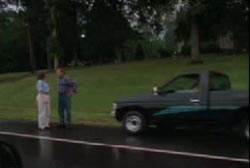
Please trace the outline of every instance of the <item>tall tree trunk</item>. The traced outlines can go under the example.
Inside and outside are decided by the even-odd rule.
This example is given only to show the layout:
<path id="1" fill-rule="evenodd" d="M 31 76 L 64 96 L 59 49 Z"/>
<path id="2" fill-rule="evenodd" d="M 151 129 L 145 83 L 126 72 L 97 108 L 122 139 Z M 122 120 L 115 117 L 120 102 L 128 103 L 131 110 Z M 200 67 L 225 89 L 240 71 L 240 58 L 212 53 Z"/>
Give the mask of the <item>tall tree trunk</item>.
<path id="1" fill-rule="evenodd" d="M 57 55 L 58 54 L 54 55 L 54 69 L 57 70 L 55 69 L 59 68 L 59 60 Z"/>
<path id="2" fill-rule="evenodd" d="M 75 3 L 73 2 L 72 1 L 73 5 L 72 3 L 73 7 L 73 15 L 74 23 L 73 21 L 74 26 L 74 30 L 71 30 L 75 33 L 73 33 L 75 37 L 75 41 L 74 42 L 75 44 L 73 48 L 74 60 L 74 66 L 76 66 L 77 67 L 79 63 L 79 57 L 80 53 L 79 50 L 80 52 L 79 48 L 80 48 L 79 42 L 80 34 L 78 30 L 77 14 L 78 10 L 77 12 L 77 7 Z"/>
<path id="3" fill-rule="evenodd" d="M 48 70 L 52 70 L 52 58 L 51 56 L 52 54 L 50 50 L 50 43 L 51 37 L 50 39 L 50 35 L 48 32 L 47 37 L 46 44 L 47 60 L 47 66 Z M 48 0 L 44 0 L 45 5 L 48 10 L 50 11 Z M 49 18 L 47 21 L 47 26 L 50 33 L 52 31 L 51 28 L 49 21 Z"/>
<path id="4" fill-rule="evenodd" d="M 191 53 L 192 63 L 203 63 L 202 58 L 200 54 L 200 37 L 199 26 L 195 20 L 196 19 L 193 19 L 191 27 Z"/>
<path id="5" fill-rule="evenodd" d="M 29 22 L 27 28 L 28 40 L 29 48 L 30 62 L 31 69 L 32 73 L 35 73 L 36 69 L 36 60 L 34 55 L 34 51 L 32 41 L 31 34 L 30 25 Z"/>
<path id="6" fill-rule="evenodd" d="M 46 42 L 46 46 L 47 58 L 47 62 L 48 70 L 51 70 L 52 68 L 52 62 L 50 50 L 49 39 L 49 37 Z"/>
<path id="7" fill-rule="evenodd" d="M 56 14 L 56 10 L 54 6 L 49 6 L 48 1 L 49 0 L 45 0 L 45 2 L 48 8 L 49 8 L 50 16 L 53 26 L 52 26 L 53 28 L 50 27 L 51 34 L 51 38 L 52 42 L 57 43 L 55 44 L 50 44 L 55 47 L 56 45 L 56 49 L 55 53 L 50 53 L 48 56 L 48 66 L 51 66 L 52 68 L 52 64 L 49 65 L 49 60 L 54 60 L 54 69 L 57 69 L 60 65 L 60 60 L 59 62 L 60 57 L 60 53 L 59 48 L 60 48 L 60 44 L 58 40 L 58 36 L 57 27 L 58 29 Z M 49 57 L 52 56 L 54 57 Z"/>
<path id="8" fill-rule="evenodd" d="M 52 38 L 53 38 L 55 43 L 57 43 L 56 46 L 57 46 L 57 50 L 55 54 L 54 52 L 54 69 L 57 69 L 59 66 L 59 62 L 58 53 L 59 55 L 58 48 L 57 29 L 57 25 L 55 13 L 55 7 L 51 7 L 53 8 L 50 8 L 51 17 L 54 29 L 52 31 Z"/>
<path id="9" fill-rule="evenodd" d="M 73 52 L 74 56 L 74 61 L 73 62 L 75 67 L 77 67 L 79 63 L 78 57 L 78 53 L 76 49 L 74 49 L 74 54 Z"/>
<path id="10" fill-rule="evenodd" d="M 126 62 L 126 58 L 125 54 L 124 47 L 122 44 L 120 47 L 121 60 L 121 64 L 122 63 Z"/>

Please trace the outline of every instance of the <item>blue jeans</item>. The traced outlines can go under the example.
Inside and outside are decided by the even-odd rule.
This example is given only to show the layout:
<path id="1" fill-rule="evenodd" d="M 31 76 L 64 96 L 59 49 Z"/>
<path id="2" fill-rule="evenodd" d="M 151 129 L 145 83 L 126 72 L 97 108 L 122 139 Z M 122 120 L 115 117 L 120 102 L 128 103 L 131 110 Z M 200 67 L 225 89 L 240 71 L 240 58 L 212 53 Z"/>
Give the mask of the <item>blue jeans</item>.
<path id="1" fill-rule="evenodd" d="M 69 96 L 67 96 L 63 94 L 59 94 L 59 108 L 58 108 L 59 110 L 60 124 L 64 124 L 63 125 L 67 124 L 71 124 L 71 97 Z"/>

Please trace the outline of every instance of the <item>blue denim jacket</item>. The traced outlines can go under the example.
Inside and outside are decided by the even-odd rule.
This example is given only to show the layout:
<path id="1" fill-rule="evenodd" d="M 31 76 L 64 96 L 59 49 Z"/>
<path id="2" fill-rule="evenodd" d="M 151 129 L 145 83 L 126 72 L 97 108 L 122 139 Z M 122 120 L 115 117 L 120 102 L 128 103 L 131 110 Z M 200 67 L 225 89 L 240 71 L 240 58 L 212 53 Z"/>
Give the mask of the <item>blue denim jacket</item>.
<path id="1" fill-rule="evenodd" d="M 74 80 L 73 82 L 70 78 L 66 77 L 61 77 L 63 78 L 59 78 L 58 83 L 58 88 L 59 94 L 65 94 L 67 95 L 74 86 Z"/>

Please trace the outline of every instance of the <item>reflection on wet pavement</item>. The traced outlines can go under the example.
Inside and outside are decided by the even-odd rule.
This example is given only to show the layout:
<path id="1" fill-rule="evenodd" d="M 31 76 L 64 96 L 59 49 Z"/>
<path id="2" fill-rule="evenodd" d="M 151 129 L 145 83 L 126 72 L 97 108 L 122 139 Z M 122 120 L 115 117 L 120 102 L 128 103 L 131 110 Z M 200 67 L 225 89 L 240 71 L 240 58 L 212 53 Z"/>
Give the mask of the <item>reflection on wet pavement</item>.
<path id="1" fill-rule="evenodd" d="M 221 160 L 214 160 L 183 156 L 170 155 L 166 154 L 141 151 L 137 151 L 122 149 L 74 144 L 35 139 L 22 138 L 0 135 L 0 139 L 15 145 L 20 152 L 24 161 L 25 167 L 30 168 L 100 168 L 106 167 L 109 168 L 166 168 L 235 168 L 246 168 L 250 166 L 246 163 L 225 161 Z M 40 132 L 36 130 L 35 123 L 15 122 L 2 122 L 0 125 L 0 131 L 4 131 L 41 136 L 60 138 L 109 144 L 118 145 L 125 145 L 159 149 L 207 154 L 240 158 L 249 158 L 249 151 L 248 144 L 243 142 L 239 137 L 229 134 L 205 132 L 193 131 L 179 131 L 172 133 L 161 132 L 157 130 L 151 130 L 146 134 L 140 137 L 135 137 L 127 136 L 120 132 L 120 129 L 85 126 L 78 125 L 66 130 L 54 128 L 48 131 Z"/>
<path id="2" fill-rule="evenodd" d="M 39 158 L 45 159 L 47 160 L 51 159 L 53 155 L 52 146 L 52 142 L 50 141 L 45 141 L 40 139 L 39 141 L 38 139 L 39 145 L 37 150 L 41 153 L 39 153 Z M 40 136 L 44 136 L 44 132 L 39 132 L 38 136 L 39 135 Z M 45 135 L 48 136 L 48 133 Z"/>

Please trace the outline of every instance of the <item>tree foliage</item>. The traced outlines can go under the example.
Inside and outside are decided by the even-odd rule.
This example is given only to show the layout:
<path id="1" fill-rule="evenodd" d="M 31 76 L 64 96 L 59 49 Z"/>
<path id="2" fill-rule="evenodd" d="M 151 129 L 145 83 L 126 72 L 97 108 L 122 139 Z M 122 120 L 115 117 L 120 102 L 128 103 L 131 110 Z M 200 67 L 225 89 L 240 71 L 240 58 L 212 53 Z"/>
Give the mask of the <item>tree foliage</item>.
<path id="1" fill-rule="evenodd" d="M 9 72 L 22 71 L 26 70 L 27 72 L 29 69 L 29 63 L 27 63 L 28 58 L 29 60 L 28 53 L 28 47 L 27 43 L 22 42 L 24 41 L 28 41 L 25 39 L 27 38 L 26 33 L 24 28 L 25 26 L 22 19 L 21 20 L 20 14 L 16 14 L 15 12 L 5 11 L 7 12 L 0 12 L 0 73 L 8 71 Z"/>
<path id="2" fill-rule="evenodd" d="M 119 8 L 118 8 L 112 3 L 108 3 L 104 1 L 100 0 L 95 2 L 91 11 L 88 16 L 88 22 L 86 26 L 87 41 L 87 45 L 88 45 L 95 62 L 100 63 L 105 63 L 115 61 L 116 57 L 115 53 L 117 49 L 123 52 L 124 46 L 128 39 L 132 39 L 138 35 L 132 30 L 128 21 L 121 12 Z M 126 60 L 123 56 L 121 60 Z"/>
<path id="3" fill-rule="evenodd" d="M 127 61 L 134 58 L 127 53 L 133 53 L 135 59 L 141 49 L 137 47 L 140 42 L 145 51 L 145 57 L 152 57 L 159 50 L 161 54 L 168 53 L 172 54 L 176 46 L 173 42 L 176 36 L 178 41 L 185 41 L 191 45 L 192 55 L 192 59 L 198 61 L 203 60 L 200 56 L 200 43 L 206 41 L 212 41 L 216 43 L 218 37 L 231 33 L 237 48 L 248 48 L 249 42 L 249 18 L 248 16 L 249 4 L 248 0 L 225 0 L 221 1 L 217 0 L 0 0 L 0 15 L 1 19 L 0 26 L 0 58 L 1 62 L 10 62 L 10 60 L 18 62 L 19 58 L 26 58 L 26 62 L 20 61 L 24 66 L 22 67 L 17 63 L 7 67 L 3 65 L 2 71 L 26 70 L 29 69 L 34 71 L 37 69 L 51 68 L 53 63 L 57 66 L 66 66 L 73 61 L 76 63 L 79 61 L 89 61 L 96 64 Z M 163 31 L 166 34 L 164 38 L 165 42 L 169 46 L 163 47 L 157 44 L 159 40 L 152 37 L 158 37 Z M 9 4 L 18 6 L 20 10 L 9 10 Z M 160 50 L 155 47 L 153 46 L 160 46 Z M 85 38 L 80 37 L 84 34 Z M 59 59 L 59 65 L 56 64 Z M 174 22 L 174 26 L 170 25 Z M 11 50 L 15 47 L 15 51 Z M 132 44 L 136 46 L 131 47 Z"/>

